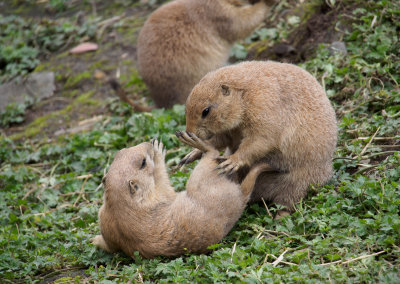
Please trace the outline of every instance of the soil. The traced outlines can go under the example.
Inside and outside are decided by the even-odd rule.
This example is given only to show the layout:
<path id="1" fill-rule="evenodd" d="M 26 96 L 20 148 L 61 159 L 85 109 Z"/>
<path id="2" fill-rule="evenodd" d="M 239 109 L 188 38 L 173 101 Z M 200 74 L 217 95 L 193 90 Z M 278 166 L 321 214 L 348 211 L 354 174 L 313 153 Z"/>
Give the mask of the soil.
<path id="1" fill-rule="evenodd" d="M 261 42 L 253 46 L 249 53 L 248 60 L 272 60 L 289 63 L 298 63 L 303 62 L 312 57 L 320 44 L 329 44 L 336 41 L 341 41 L 345 31 L 350 29 L 349 25 L 346 25 L 344 20 L 338 22 L 339 16 L 342 20 L 347 11 L 343 10 L 342 6 L 330 7 L 325 3 L 320 6 L 312 6 L 307 8 L 313 12 L 306 11 L 307 6 L 297 6 L 290 10 L 284 11 L 279 17 L 286 19 L 290 16 L 295 15 L 303 19 L 301 24 L 291 32 L 285 40 L 281 41 L 266 49 L 260 48 L 266 42 Z M 274 27 L 274 22 L 266 22 L 266 27 Z M 337 23 L 341 23 L 339 27 L 335 27 Z M 260 52 L 257 50 L 263 50 Z"/>
<path id="2" fill-rule="evenodd" d="M 155 8 L 138 3 L 128 3 L 118 1 L 114 6 L 108 1 L 96 1 L 96 7 L 81 1 L 73 1 L 75 4 L 67 9 L 67 12 L 57 14 L 48 9 L 35 7 L 33 15 L 30 9 L 18 13 L 27 17 L 56 19 L 66 17 L 83 21 L 91 15 L 100 16 L 104 24 L 99 29 L 96 43 L 100 46 L 97 51 L 76 55 L 72 55 L 67 51 L 76 45 L 67 45 L 63 51 L 56 54 L 50 54 L 37 69 L 37 71 L 54 71 L 56 80 L 56 90 L 54 95 L 37 103 L 27 110 L 25 122 L 2 130 L 3 134 L 17 140 L 34 137 L 38 139 L 52 139 L 77 127 L 81 121 L 108 113 L 108 100 L 118 98 L 107 82 L 109 78 L 114 77 L 118 70 L 121 76 L 118 80 L 128 94 L 138 93 L 133 84 L 128 84 L 138 76 L 136 68 L 136 41 L 139 30 L 146 18 Z M 290 33 L 286 41 L 280 42 L 265 50 L 266 42 L 259 42 L 250 50 L 248 59 L 275 60 L 283 62 L 301 62 L 311 56 L 319 44 L 340 40 L 342 35 L 335 30 L 338 15 L 342 13 L 339 6 L 332 10 L 327 4 L 316 8 L 310 13 L 293 1 L 293 10 L 283 11 L 279 17 L 287 17 L 296 13 L 306 21 Z M 116 16 L 121 16 L 110 24 L 105 23 Z M 259 45 L 264 45 L 264 51 L 257 53 Z M 11 5 L 5 13 L 15 13 Z M 267 22 L 267 27 L 274 27 L 274 22 Z M 139 97 L 146 95 L 145 91 L 139 91 Z M 145 104 L 153 104 L 150 100 L 146 98 Z"/>
<path id="3" fill-rule="evenodd" d="M 42 284 L 53 283 L 57 280 L 60 280 L 57 282 L 62 283 L 68 283 L 72 282 L 73 278 L 75 284 L 78 276 L 80 281 L 85 282 L 84 280 L 90 277 L 85 272 L 86 268 L 76 267 L 70 267 L 72 268 L 63 269 L 59 271 L 52 271 L 47 274 L 44 274 L 37 277 L 37 278 L 40 282 L 38 283 Z M 60 281 L 61 279 L 65 281 Z"/>
<path id="4" fill-rule="evenodd" d="M 144 5 L 130 4 L 129 8 L 123 1 L 113 5 L 108 1 L 96 2 L 95 13 L 92 6 L 79 1 L 67 12 L 58 14 L 46 8 L 36 6 L 34 10 L 26 9 L 18 12 L 21 16 L 35 19 L 61 19 L 66 17 L 70 20 L 79 18 L 84 20 L 94 13 L 102 19 L 96 42 L 99 47 L 97 51 L 80 54 L 69 54 L 69 50 L 78 44 L 77 43 L 68 45 L 61 51 L 51 54 L 46 58 L 42 58 L 40 66 L 35 71 L 55 72 L 56 89 L 53 95 L 36 103 L 26 110 L 25 121 L 21 124 L 15 125 L 1 130 L 3 134 L 15 140 L 22 140 L 26 138 L 51 139 L 60 134 L 65 133 L 68 129 L 76 127 L 83 120 L 108 113 L 107 103 L 112 99 L 118 98 L 108 83 L 108 79 L 115 76 L 117 69 L 120 74 L 120 83 L 123 85 L 129 82 L 133 76 L 137 76 L 136 65 L 136 40 L 139 29 L 154 8 Z M 0 13 L 6 15 L 17 11 L 11 6 Z M 134 87 L 126 89 L 127 93 L 134 92 Z M 112 21 L 116 16 L 121 18 Z M 106 22 L 111 19 L 111 24 Z M 83 42 L 88 39 L 82 39 Z"/>

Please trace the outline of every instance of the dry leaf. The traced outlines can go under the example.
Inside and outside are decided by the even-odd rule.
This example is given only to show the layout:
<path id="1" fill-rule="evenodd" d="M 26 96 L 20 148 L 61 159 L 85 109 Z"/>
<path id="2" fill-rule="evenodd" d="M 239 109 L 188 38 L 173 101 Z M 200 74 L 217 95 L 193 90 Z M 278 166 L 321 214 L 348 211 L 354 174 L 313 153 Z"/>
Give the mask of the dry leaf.
<path id="1" fill-rule="evenodd" d="M 69 51 L 71 52 L 70 53 L 74 54 L 85 53 L 83 52 L 93 51 L 98 49 L 98 45 L 94 43 L 87 42 L 85 43 L 80 44 Z"/>

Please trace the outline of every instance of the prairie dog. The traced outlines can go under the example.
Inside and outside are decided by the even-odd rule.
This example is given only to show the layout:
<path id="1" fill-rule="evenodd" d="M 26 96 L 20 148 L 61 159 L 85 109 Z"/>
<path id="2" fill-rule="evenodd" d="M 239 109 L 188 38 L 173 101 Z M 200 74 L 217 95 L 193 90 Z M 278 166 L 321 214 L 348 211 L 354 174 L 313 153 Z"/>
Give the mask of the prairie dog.
<path id="1" fill-rule="evenodd" d="M 251 198 L 253 202 L 263 199 L 289 207 L 289 211 L 294 210 L 294 205 L 304 197 L 310 184 L 322 184 L 328 181 L 332 175 L 332 161 L 337 139 L 337 127 L 335 113 L 323 89 L 314 77 L 306 71 L 294 65 L 272 62 L 252 61 L 221 68 L 208 74 L 194 87 L 186 103 L 186 130 L 195 133 L 199 138 L 209 140 L 218 150 L 228 146 L 233 154 L 217 167 L 223 173 L 230 173 L 250 166 L 259 161 L 267 162 L 275 171 L 261 174 L 257 181 Z M 195 150 L 188 154 L 181 163 L 191 162 L 202 154 Z"/>
<path id="2" fill-rule="evenodd" d="M 134 251 L 138 251 L 144 258 L 152 258 L 159 255 L 168 256 L 175 256 L 190 252 L 203 253 L 207 251 L 207 247 L 220 241 L 230 230 L 241 215 L 250 195 L 259 172 L 270 168 L 265 164 L 260 164 L 252 168 L 249 173 L 240 185 L 217 173 L 214 169 L 217 165 L 215 159 L 219 156 L 219 152 L 209 144 L 203 142 L 194 135 L 183 132 L 176 134 L 182 142 L 198 148 L 204 152 L 204 156 L 193 171 L 187 183 L 187 190 L 177 193 L 170 184 L 165 163 L 165 151 L 162 144 L 155 141 L 153 145 L 149 143 L 143 143 L 133 147 L 121 150 L 117 153 L 103 182 L 105 188 L 104 203 L 100 209 L 99 214 L 101 234 L 92 239 L 93 244 L 108 252 L 123 251 L 131 257 Z"/>
<path id="3" fill-rule="evenodd" d="M 184 104 L 192 88 L 206 73 L 226 65 L 231 48 L 234 42 L 247 36 L 262 22 L 273 0 L 264 0 L 253 4 L 245 0 L 176 0 L 162 6 L 150 15 L 140 32 L 138 39 L 137 52 L 139 73 L 150 90 L 150 96 L 154 99 L 156 106 L 168 108 L 176 104 Z"/>

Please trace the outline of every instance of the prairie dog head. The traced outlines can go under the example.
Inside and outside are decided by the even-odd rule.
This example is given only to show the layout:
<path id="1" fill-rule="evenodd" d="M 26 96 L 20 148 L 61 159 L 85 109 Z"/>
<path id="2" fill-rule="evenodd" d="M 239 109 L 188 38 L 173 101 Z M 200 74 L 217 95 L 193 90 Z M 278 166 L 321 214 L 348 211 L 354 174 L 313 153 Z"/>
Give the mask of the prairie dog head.
<path id="1" fill-rule="evenodd" d="M 154 163 L 153 159 L 154 155 L 153 146 L 149 143 L 143 143 L 133 147 L 123 149 L 117 152 L 111 165 L 107 173 L 102 180 L 105 190 L 105 202 L 108 206 L 116 208 L 122 208 L 127 205 L 132 210 L 146 207 L 146 204 L 151 204 L 153 199 L 156 198 L 156 193 L 154 177 Z"/>
<path id="2" fill-rule="evenodd" d="M 217 134 L 232 130 L 239 126 L 243 120 L 243 108 L 242 97 L 245 90 L 235 87 L 235 83 L 228 79 L 222 68 L 206 75 L 193 89 L 186 102 L 186 131 L 195 133 L 200 139 L 209 139 Z"/>

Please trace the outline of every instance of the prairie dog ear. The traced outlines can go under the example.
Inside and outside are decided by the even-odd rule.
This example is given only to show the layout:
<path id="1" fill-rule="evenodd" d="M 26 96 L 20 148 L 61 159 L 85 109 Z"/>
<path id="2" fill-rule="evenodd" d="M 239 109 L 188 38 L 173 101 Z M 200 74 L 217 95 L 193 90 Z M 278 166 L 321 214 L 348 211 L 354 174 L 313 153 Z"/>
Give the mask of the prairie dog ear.
<path id="1" fill-rule="evenodd" d="M 225 96 L 229 96 L 230 94 L 230 90 L 229 86 L 223 84 L 222 86 L 221 84 L 221 90 L 223 95 Z"/>
<path id="2" fill-rule="evenodd" d="M 106 176 L 105 175 L 102 179 L 102 183 L 104 187 L 106 184 Z"/>

